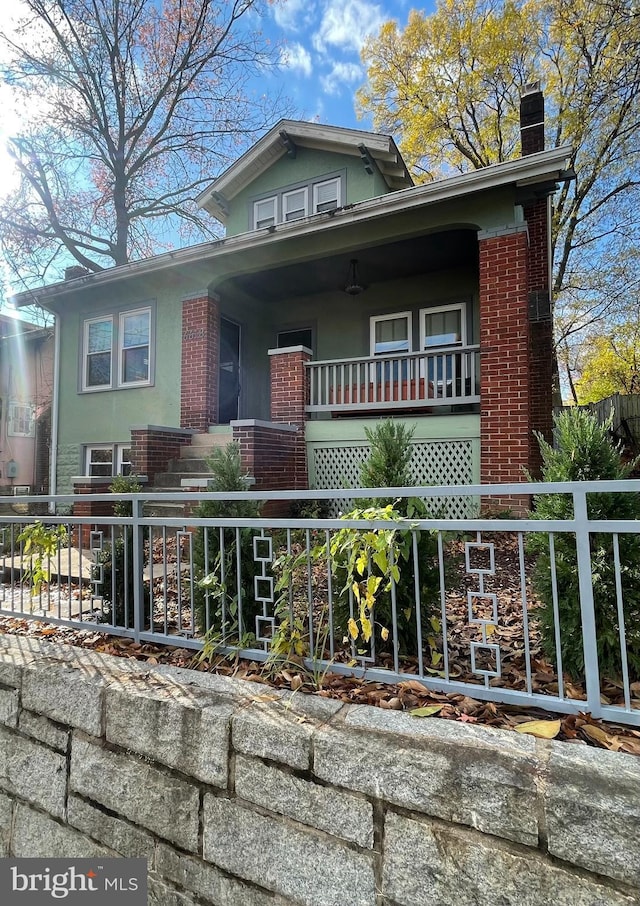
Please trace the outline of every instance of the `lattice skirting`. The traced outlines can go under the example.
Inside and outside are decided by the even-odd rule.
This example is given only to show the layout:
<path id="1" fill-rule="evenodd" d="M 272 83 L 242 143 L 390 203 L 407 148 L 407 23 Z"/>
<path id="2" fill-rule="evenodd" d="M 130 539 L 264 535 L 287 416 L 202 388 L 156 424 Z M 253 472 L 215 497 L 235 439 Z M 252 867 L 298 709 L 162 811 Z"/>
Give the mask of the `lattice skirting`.
<path id="1" fill-rule="evenodd" d="M 465 440 L 421 441 L 412 444 L 411 466 L 413 482 L 416 486 L 434 485 L 443 486 L 472 484 L 474 476 L 473 469 L 473 440 Z M 313 478 L 313 485 L 319 489 L 360 486 L 360 465 L 368 458 L 369 448 L 365 443 L 345 446 L 313 446 L 309 452 L 310 473 Z M 430 498 L 429 506 L 435 516 L 446 516 L 452 518 L 463 518 L 475 515 L 476 503 L 472 497 L 440 498 Z M 331 516 L 351 509 L 352 501 L 346 496 L 332 501 Z"/>

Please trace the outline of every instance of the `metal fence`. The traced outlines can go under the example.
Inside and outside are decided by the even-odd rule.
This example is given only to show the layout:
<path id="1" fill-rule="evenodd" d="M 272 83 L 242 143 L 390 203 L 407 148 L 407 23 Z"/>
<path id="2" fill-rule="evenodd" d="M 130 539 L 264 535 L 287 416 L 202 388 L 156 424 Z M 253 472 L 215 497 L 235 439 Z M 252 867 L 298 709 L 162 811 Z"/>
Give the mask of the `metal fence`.
<path id="1" fill-rule="evenodd" d="M 113 495 L 50 498 L 51 515 L 35 517 L 26 512 L 31 503 L 42 505 L 43 498 L 2 498 L 0 616 L 38 620 L 185 648 L 234 653 L 250 659 L 293 665 L 317 679 L 330 671 L 383 683 L 416 681 L 433 690 L 566 713 L 586 712 L 615 722 L 640 726 L 640 523 L 635 519 L 603 518 L 602 500 L 619 501 L 619 513 L 638 513 L 639 481 L 349 490 L 360 515 L 322 519 L 322 502 L 344 494 L 344 490 L 194 494 L 124 495 L 117 499 L 130 502 L 131 516 L 65 516 L 77 501 L 112 501 Z M 503 518 L 443 518 L 428 508 L 431 498 L 476 497 L 479 513 L 501 506 Z M 504 507 L 539 500 L 550 495 L 563 519 L 514 518 Z M 268 508 L 294 502 L 301 517 L 273 518 Z M 167 504 L 188 506 L 185 514 L 159 515 Z M 248 500 L 263 505 L 263 516 L 247 516 Z M 217 515 L 197 515 L 201 503 Z M 363 513 L 371 504 L 389 509 Z"/>

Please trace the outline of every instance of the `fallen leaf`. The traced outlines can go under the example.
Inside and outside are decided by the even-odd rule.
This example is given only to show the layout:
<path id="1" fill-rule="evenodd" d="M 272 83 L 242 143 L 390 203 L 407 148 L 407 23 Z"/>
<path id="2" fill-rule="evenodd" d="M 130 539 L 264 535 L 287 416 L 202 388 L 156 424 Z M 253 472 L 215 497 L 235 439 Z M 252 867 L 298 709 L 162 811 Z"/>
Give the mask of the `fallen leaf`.
<path id="1" fill-rule="evenodd" d="M 549 721 L 541 720 L 529 721 L 519 724 L 514 728 L 516 732 L 533 735 L 536 737 L 546 739 L 552 739 L 556 737 L 560 731 L 561 725 L 561 720 L 553 720 Z"/>
<path id="2" fill-rule="evenodd" d="M 415 709 L 409 712 L 412 717 L 416 717 L 421 718 L 433 716 L 441 711 L 444 705 L 431 705 Z"/>

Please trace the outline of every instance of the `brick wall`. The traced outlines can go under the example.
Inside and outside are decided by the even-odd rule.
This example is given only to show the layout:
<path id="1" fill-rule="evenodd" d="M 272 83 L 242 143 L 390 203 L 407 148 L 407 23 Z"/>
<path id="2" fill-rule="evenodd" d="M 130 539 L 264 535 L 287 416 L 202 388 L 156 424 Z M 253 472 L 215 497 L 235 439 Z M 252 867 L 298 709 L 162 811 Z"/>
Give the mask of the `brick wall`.
<path id="1" fill-rule="evenodd" d="M 530 414 L 531 418 L 530 469 L 535 476 L 539 475 L 541 464 L 540 448 L 534 432 L 539 432 L 549 441 L 552 436 L 553 383 L 553 365 L 554 361 L 552 316 L 551 311 L 549 277 L 548 218 L 548 201 L 546 196 L 526 205 L 524 211 L 529 233 L 529 307 L 530 329 Z"/>
<path id="2" fill-rule="evenodd" d="M 94 500 L 82 500 L 73 503 L 73 515 L 96 518 L 100 516 L 113 516 L 113 505 L 112 501 Z M 81 495 L 100 495 L 109 493 L 109 488 L 112 481 L 111 477 L 105 477 L 104 482 L 89 478 L 74 480 L 74 494 Z M 78 525 L 74 530 L 73 544 L 87 550 L 90 546 L 90 534 L 96 524 L 94 520 L 91 524 Z"/>
<path id="3" fill-rule="evenodd" d="M 233 424 L 233 441 L 239 443 L 243 467 L 255 478 L 254 490 L 275 490 L 306 489 L 307 479 L 303 428 L 284 426 L 280 428 L 276 425 L 247 421 Z M 287 516 L 290 506 L 287 501 L 269 501 L 262 509 L 263 515 L 274 516 Z M 302 444 L 299 436 L 302 432 Z"/>
<path id="4" fill-rule="evenodd" d="M 481 482 L 486 483 L 510 483 L 524 480 L 523 468 L 529 464 L 531 427 L 530 400 L 530 363 L 528 297 L 528 254 L 526 230 L 513 228 L 492 235 L 480 234 L 479 249 L 481 380 Z M 495 500 L 494 504 L 521 511 L 526 508 L 528 500 Z"/>
<path id="5" fill-rule="evenodd" d="M 166 472 L 169 461 L 179 456 L 181 447 L 190 443 L 194 432 L 189 430 L 181 431 L 177 429 L 167 428 L 160 426 L 131 427 L 131 457 L 132 471 L 137 474 L 147 476 L 149 483 L 153 484 L 156 474 Z"/>
<path id="6" fill-rule="evenodd" d="M 180 427 L 191 428 L 204 433 L 212 423 L 216 425 L 218 418 L 219 317 L 217 299 L 207 295 L 184 299 L 182 311 L 181 405 Z"/>
<path id="7" fill-rule="evenodd" d="M 288 349 L 269 350 L 271 373 L 271 421 L 275 423 L 285 423 L 297 426 L 298 430 L 295 436 L 294 448 L 291 454 L 291 471 L 288 484 L 289 488 L 308 488 L 308 480 L 304 426 L 307 419 L 306 407 L 309 399 L 309 378 L 305 363 L 311 360 L 311 352 L 303 347 L 292 347 Z"/>

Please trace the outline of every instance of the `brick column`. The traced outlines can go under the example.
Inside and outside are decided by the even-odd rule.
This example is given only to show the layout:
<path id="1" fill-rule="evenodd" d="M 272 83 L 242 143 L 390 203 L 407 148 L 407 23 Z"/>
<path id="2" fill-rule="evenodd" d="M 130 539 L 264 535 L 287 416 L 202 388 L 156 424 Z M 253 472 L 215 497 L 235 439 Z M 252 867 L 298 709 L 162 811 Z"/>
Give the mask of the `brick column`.
<path id="1" fill-rule="evenodd" d="M 300 446 L 304 449 L 304 428 L 294 425 L 277 424 L 255 420 L 239 420 L 232 423 L 233 439 L 239 446 L 243 467 L 255 480 L 253 487 L 257 490 L 277 490 L 306 489 L 306 471 L 301 475 L 298 459 Z M 262 515 L 280 517 L 288 515 L 290 507 L 289 501 L 268 501 L 262 508 Z M 303 443 L 298 443 L 301 434 Z"/>
<path id="2" fill-rule="evenodd" d="M 147 476 L 148 482 L 152 485 L 158 473 L 166 472 L 170 460 L 180 456 L 180 448 L 190 443 L 193 436 L 193 431 L 188 429 L 181 429 L 151 425 L 131 426 L 131 462 L 132 470 L 135 474 Z"/>
<path id="3" fill-rule="evenodd" d="M 86 476 L 79 476 L 72 479 L 75 494 L 81 495 L 92 494 L 96 495 L 109 493 L 109 489 L 113 479 L 110 477 L 98 478 Z M 113 503 L 109 501 L 96 501 L 84 500 L 73 503 L 73 516 L 87 516 L 96 517 L 108 515 L 113 516 Z M 84 524 L 76 526 L 73 533 L 73 543 L 85 549 L 90 548 L 90 535 L 95 523 L 93 524 Z M 95 526 L 100 530 L 101 526 Z"/>
<path id="4" fill-rule="evenodd" d="M 219 314 L 217 300 L 206 293 L 184 299 L 182 305 L 182 343 L 180 427 L 205 432 L 211 424 L 216 424 L 218 416 L 218 375 L 219 353 Z"/>
<path id="5" fill-rule="evenodd" d="M 548 234 L 549 200 L 545 197 L 534 200 L 523 207 L 529 234 L 529 309 L 530 331 L 530 369 L 531 433 L 530 468 L 534 476 L 539 476 L 541 465 L 541 455 L 538 441 L 533 432 L 539 432 L 550 442 L 552 437 L 553 385 L 554 354 L 553 347 L 553 329 L 549 279 L 549 247 Z"/>
<path id="6" fill-rule="evenodd" d="M 308 371 L 304 364 L 312 359 L 312 351 L 303 346 L 269 350 L 271 366 L 271 421 L 275 423 L 283 423 L 295 425 L 298 429 L 292 463 L 293 472 L 289 486 L 292 489 L 304 489 L 308 487 L 305 434 L 305 425 L 307 418 L 306 407 L 309 397 L 309 384 Z"/>
<path id="7" fill-rule="evenodd" d="M 500 230 L 479 233 L 479 267 L 481 382 L 481 482 L 486 483 L 511 483 L 525 480 L 523 469 L 529 467 L 531 430 L 530 417 L 530 393 L 528 291 L 528 252 L 526 227 L 518 225 Z M 528 498 L 492 499 L 492 505 L 522 512 L 528 508 Z"/>

